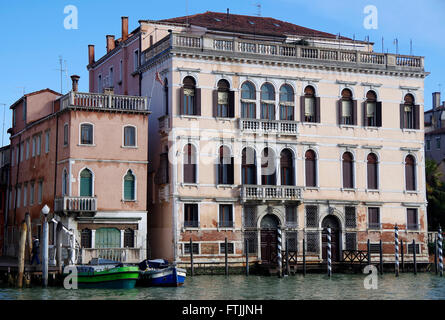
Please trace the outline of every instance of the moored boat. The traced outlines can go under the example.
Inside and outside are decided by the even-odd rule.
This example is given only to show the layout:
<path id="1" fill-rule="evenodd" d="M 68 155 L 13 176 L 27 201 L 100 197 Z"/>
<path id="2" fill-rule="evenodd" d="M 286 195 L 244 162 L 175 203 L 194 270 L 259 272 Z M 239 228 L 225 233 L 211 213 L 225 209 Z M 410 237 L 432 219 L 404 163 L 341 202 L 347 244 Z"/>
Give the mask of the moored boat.
<path id="1" fill-rule="evenodd" d="M 182 268 L 179 268 L 173 265 L 169 265 L 167 261 L 162 259 L 158 259 L 154 260 L 145 260 L 139 264 L 140 270 L 141 268 L 138 284 L 142 286 L 173 286 L 175 287 L 183 285 L 186 277 L 186 270 Z"/>

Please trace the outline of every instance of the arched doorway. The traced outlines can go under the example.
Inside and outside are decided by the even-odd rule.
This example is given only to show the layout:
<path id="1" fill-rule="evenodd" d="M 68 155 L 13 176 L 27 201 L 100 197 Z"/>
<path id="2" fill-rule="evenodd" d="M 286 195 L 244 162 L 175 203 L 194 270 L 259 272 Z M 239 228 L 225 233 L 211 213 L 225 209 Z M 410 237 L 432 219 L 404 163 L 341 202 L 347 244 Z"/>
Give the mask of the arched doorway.
<path id="1" fill-rule="evenodd" d="M 331 255 L 332 261 L 340 261 L 340 253 L 341 247 L 340 249 L 341 229 L 340 224 L 337 218 L 333 215 L 329 215 L 323 219 L 322 224 L 323 231 L 322 232 L 322 256 L 323 260 L 327 260 L 327 228 L 330 227 L 331 229 Z"/>
<path id="2" fill-rule="evenodd" d="M 271 214 L 267 214 L 262 218 L 260 226 L 261 228 L 261 259 L 262 263 L 269 264 L 273 263 L 277 264 L 277 230 L 279 225 L 279 221 L 276 216 Z"/>

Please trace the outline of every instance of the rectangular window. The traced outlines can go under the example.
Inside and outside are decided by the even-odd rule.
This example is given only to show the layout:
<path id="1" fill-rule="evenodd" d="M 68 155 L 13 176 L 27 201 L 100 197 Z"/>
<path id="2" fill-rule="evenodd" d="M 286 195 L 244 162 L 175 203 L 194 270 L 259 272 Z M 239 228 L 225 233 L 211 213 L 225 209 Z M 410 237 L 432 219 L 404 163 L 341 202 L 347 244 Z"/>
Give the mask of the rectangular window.
<path id="1" fill-rule="evenodd" d="M 242 102 L 241 105 L 242 108 L 241 113 L 241 117 L 244 118 L 256 118 L 256 107 L 255 103 L 249 102 Z"/>
<path id="2" fill-rule="evenodd" d="M 16 148 L 16 164 L 20 163 L 19 162 L 19 156 L 20 150 L 19 143 Z"/>
<path id="3" fill-rule="evenodd" d="M 28 186 L 25 182 L 23 190 L 23 206 L 26 207 L 27 205 L 27 196 Z"/>
<path id="4" fill-rule="evenodd" d="M 26 152 L 25 150 L 26 154 L 26 157 L 25 157 L 27 161 L 29 159 L 30 147 L 30 141 L 29 137 L 26 141 Z"/>
<path id="5" fill-rule="evenodd" d="M 82 124 L 81 127 L 81 141 L 80 143 L 84 145 L 89 145 L 93 144 L 93 126 L 90 124 Z"/>
<path id="6" fill-rule="evenodd" d="M 376 120 L 376 108 L 377 110 L 376 102 L 366 102 L 366 125 L 369 126 L 376 126 L 377 121 Z"/>
<path id="7" fill-rule="evenodd" d="M 16 110 L 14 107 L 13 112 L 13 126 L 16 126 Z"/>
<path id="8" fill-rule="evenodd" d="M 297 221 L 297 206 L 287 206 L 285 207 L 286 213 L 286 226 L 290 228 L 295 228 L 298 226 Z"/>
<path id="9" fill-rule="evenodd" d="M 275 120 L 275 105 L 271 104 L 263 103 L 261 103 L 261 115 L 260 113 L 261 119 L 274 120 Z"/>
<path id="10" fill-rule="evenodd" d="M 426 151 L 430 151 L 431 147 L 431 142 L 429 139 L 425 140 L 426 150 Z"/>
<path id="11" fill-rule="evenodd" d="M 45 132 L 45 153 L 48 153 L 49 152 L 50 144 L 49 146 L 50 140 L 50 132 L 49 130 Z"/>
<path id="12" fill-rule="evenodd" d="M 81 232 L 81 246 L 84 248 L 91 248 L 92 237 L 92 233 L 90 229 L 83 229 Z"/>
<path id="13" fill-rule="evenodd" d="M 41 153 L 41 134 L 39 134 L 38 136 L 37 134 L 36 140 L 37 138 L 36 149 L 36 155 L 40 155 Z"/>
<path id="14" fill-rule="evenodd" d="M 305 97 L 304 100 L 304 112 L 305 122 L 315 122 L 315 99 L 311 97 Z"/>
<path id="15" fill-rule="evenodd" d="M 310 206 L 306 206 L 306 226 L 310 228 L 317 228 L 318 226 L 318 207 L 316 206 L 312 206 L 308 205 Z"/>
<path id="16" fill-rule="evenodd" d="M 229 254 L 233 254 L 234 252 L 234 244 L 230 242 L 228 242 L 227 245 L 227 253 Z M 220 243 L 220 254 L 225 254 L 225 241 L 224 243 Z"/>
<path id="17" fill-rule="evenodd" d="M 16 203 L 16 207 L 18 208 L 20 207 L 21 195 L 21 187 L 17 187 Z"/>
<path id="18" fill-rule="evenodd" d="M 413 208 L 408 208 L 407 211 L 407 229 L 410 230 L 417 230 L 419 229 L 418 220 L 418 216 L 417 209 Z"/>
<path id="19" fill-rule="evenodd" d="M 33 136 L 32 139 L 32 157 L 35 157 L 36 155 L 36 136 Z"/>
<path id="20" fill-rule="evenodd" d="M 342 112 L 341 119 L 342 119 L 341 123 L 344 124 L 353 124 L 352 121 L 352 101 L 348 100 L 343 100 L 341 101 L 342 107 Z"/>
<path id="21" fill-rule="evenodd" d="M 346 235 L 345 239 L 346 245 L 346 250 L 356 250 L 357 237 L 356 233 L 348 233 L 344 234 Z"/>
<path id="22" fill-rule="evenodd" d="M 42 202 L 43 186 L 43 181 L 39 181 L 38 184 L 38 203 L 41 204 Z"/>
<path id="23" fill-rule="evenodd" d="M 191 244 L 193 245 L 193 254 L 199 254 L 199 244 L 195 243 Z M 190 254 L 190 243 L 185 243 L 184 246 L 184 254 Z"/>
<path id="24" fill-rule="evenodd" d="M 103 89 L 102 88 L 102 77 L 100 74 L 98 77 L 98 93 L 102 93 Z"/>
<path id="25" fill-rule="evenodd" d="M 121 83 L 122 79 L 123 69 L 123 64 L 122 60 L 120 60 L 119 71 L 119 80 Z"/>
<path id="26" fill-rule="evenodd" d="M 24 142 L 21 142 L 20 145 L 20 162 L 22 162 L 24 158 Z"/>
<path id="27" fill-rule="evenodd" d="M 109 70 L 109 85 L 110 87 L 114 87 L 114 71 L 112 66 Z"/>
<path id="28" fill-rule="evenodd" d="M 280 120 L 286 120 L 293 121 L 294 119 L 294 107 L 292 106 L 284 105 L 280 105 Z"/>
<path id="29" fill-rule="evenodd" d="M 138 69 L 139 65 L 139 50 L 135 50 L 134 53 L 134 71 L 136 71 Z"/>
<path id="30" fill-rule="evenodd" d="M 371 229 L 379 229 L 381 228 L 380 223 L 380 215 L 379 208 L 370 208 L 372 207 L 368 208 L 368 228 Z"/>
<path id="31" fill-rule="evenodd" d="M 136 146 L 136 128 L 131 126 L 126 126 L 124 129 L 124 146 Z"/>
<path id="32" fill-rule="evenodd" d="M 199 227 L 198 212 L 198 204 L 184 204 L 184 227 Z"/>
<path id="33" fill-rule="evenodd" d="M 413 245 L 412 243 L 408 243 L 407 253 L 409 254 L 413 254 Z M 420 254 L 420 246 L 419 244 L 415 244 L 416 252 L 416 254 Z"/>
<path id="34" fill-rule="evenodd" d="M 441 137 L 436 137 L 436 149 L 440 150 L 441 146 Z"/>
<path id="35" fill-rule="evenodd" d="M 68 145 L 68 125 L 66 122 L 64 125 L 64 134 L 63 136 L 64 146 Z"/>
<path id="36" fill-rule="evenodd" d="M 356 212 L 355 207 L 345 207 L 345 222 L 346 228 L 356 228 Z"/>
<path id="37" fill-rule="evenodd" d="M 29 204 L 32 205 L 34 204 L 34 198 L 35 190 L 35 186 L 34 182 L 31 182 L 30 185 L 30 191 Z"/>
<path id="38" fill-rule="evenodd" d="M 219 204 L 219 227 L 225 227 L 232 228 L 233 226 L 233 207 L 230 203 L 229 205 L 225 204 L 221 204 L 220 206 Z"/>

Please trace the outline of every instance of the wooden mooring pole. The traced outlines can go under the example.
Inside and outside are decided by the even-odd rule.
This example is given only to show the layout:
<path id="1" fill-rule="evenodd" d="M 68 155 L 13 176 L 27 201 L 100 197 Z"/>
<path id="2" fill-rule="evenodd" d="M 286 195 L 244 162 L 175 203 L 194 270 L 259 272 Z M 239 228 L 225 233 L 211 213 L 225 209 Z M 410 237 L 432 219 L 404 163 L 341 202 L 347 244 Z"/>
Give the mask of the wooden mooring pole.
<path id="1" fill-rule="evenodd" d="M 413 251 L 413 269 L 414 267 L 413 271 L 415 275 L 417 274 L 417 270 L 416 255 L 416 244 L 414 238 L 412 243 Z"/>
<path id="2" fill-rule="evenodd" d="M 245 256 L 246 262 L 245 260 L 246 264 L 245 271 L 247 277 L 249 274 L 249 264 L 248 251 L 249 253 L 248 246 L 248 241 L 249 240 L 245 239 Z"/>
<path id="3" fill-rule="evenodd" d="M 288 238 L 286 235 L 286 250 L 285 248 L 286 252 L 286 273 L 289 277 L 290 273 L 289 256 L 288 243 Z"/>
<path id="4" fill-rule="evenodd" d="M 27 227 L 26 222 L 25 220 L 21 223 L 20 236 L 19 244 L 18 261 L 18 269 L 17 282 L 17 286 L 18 288 L 22 288 L 23 284 L 24 266 L 25 262 L 25 251 L 26 245 Z"/>
<path id="5" fill-rule="evenodd" d="M 227 276 L 229 274 L 228 265 L 228 241 L 226 236 L 225 239 L 225 275 Z"/>
<path id="6" fill-rule="evenodd" d="M 303 237 L 303 274 L 305 277 L 306 273 L 306 253 L 305 240 Z"/>
<path id="7" fill-rule="evenodd" d="M 191 276 L 194 276 L 194 271 L 193 254 L 193 242 L 191 237 L 190 240 L 190 255 L 191 271 Z"/>
<path id="8" fill-rule="evenodd" d="M 379 247 L 380 259 L 380 274 L 383 275 L 383 251 L 382 240 L 380 239 Z"/>
<path id="9" fill-rule="evenodd" d="M 27 253 L 28 251 L 28 258 L 30 262 L 32 258 L 32 229 L 31 220 L 29 212 L 26 212 L 25 216 L 25 220 L 27 227 L 27 246 L 28 248 Z"/>
<path id="10" fill-rule="evenodd" d="M 372 264 L 371 263 L 371 254 L 370 245 L 370 241 L 368 238 L 367 242 L 367 246 L 368 258 L 368 265 Z"/>

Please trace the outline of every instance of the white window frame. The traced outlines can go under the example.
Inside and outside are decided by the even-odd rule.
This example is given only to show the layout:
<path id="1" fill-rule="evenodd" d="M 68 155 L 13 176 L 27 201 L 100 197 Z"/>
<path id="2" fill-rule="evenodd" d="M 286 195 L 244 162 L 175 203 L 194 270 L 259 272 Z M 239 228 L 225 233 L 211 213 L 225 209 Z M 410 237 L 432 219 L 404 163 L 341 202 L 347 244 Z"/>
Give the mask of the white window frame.
<path id="1" fill-rule="evenodd" d="M 50 144 L 49 146 L 50 140 L 50 130 L 46 130 L 48 131 L 45 131 L 45 153 L 49 153 L 49 152 Z"/>
<path id="2" fill-rule="evenodd" d="M 95 138 L 94 140 L 95 127 L 93 123 L 89 122 L 83 122 L 79 124 L 79 141 L 78 145 L 81 146 L 95 146 Z M 90 144 L 82 144 L 81 141 L 81 133 L 82 135 L 81 129 L 83 124 L 91 125 L 92 127 L 92 143 Z"/>
<path id="3" fill-rule="evenodd" d="M 27 200 L 28 184 L 26 183 L 24 183 L 23 192 L 23 207 L 26 207 L 27 205 Z"/>
<path id="4" fill-rule="evenodd" d="M 36 135 L 37 140 L 36 149 L 36 155 L 40 156 L 41 154 L 41 133 L 37 134 L 39 135 Z"/>
<path id="5" fill-rule="evenodd" d="M 29 159 L 30 151 L 30 140 L 28 137 L 25 142 L 25 150 L 26 148 L 25 153 L 26 154 L 25 159 L 27 160 Z"/>
<path id="6" fill-rule="evenodd" d="M 137 126 L 131 124 L 127 124 L 123 126 L 122 133 L 122 147 L 125 148 L 138 148 L 137 130 Z M 125 143 L 125 128 L 127 127 L 131 127 L 135 128 L 135 145 L 133 146 L 126 146 Z"/>
<path id="7" fill-rule="evenodd" d="M 93 170 L 89 167 L 84 167 L 80 169 L 78 173 L 78 193 L 77 193 L 80 197 L 80 189 L 81 185 L 80 180 L 81 182 L 81 176 L 80 178 L 81 173 L 84 169 L 88 169 L 91 172 L 92 176 L 92 196 L 90 197 L 95 197 L 95 175 Z"/>
<path id="8" fill-rule="evenodd" d="M 64 146 L 68 146 L 69 144 L 69 132 L 68 123 L 64 123 L 63 136 L 63 144 Z M 66 138 L 66 142 L 65 140 Z"/>
<path id="9" fill-rule="evenodd" d="M 41 204 L 42 203 L 43 195 L 43 180 L 39 180 L 38 185 L 38 204 Z"/>
<path id="10" fill-rule="evenodd" d="M 16 190 L 17 190 L 16 193 L 16 208 L 20 208 L 21 194 L 21 186 L 18 186 Z"/>
<path id="11" fill-rule="evenodd" d="M 35 134 L 32 138 L 32 157 L 35 157 L 36 155 L 36 138 Z"/>
<path id="12" fill-rule="evenodd" d="M 34 205 L 34 204 L 35 198 L 34 200 L 35 192 L 35 182 L 33 181 L 31 182 L 30 183 L 30 192 L 29 205 Z"/>
<path id="13" fill-rule="evenodd" d="M 136 202 L 137 200 L 137 179 L 136 175 L 132 169 L 130 168 L 129 168 L 122 177 L 122 201 L 125 202 Z M 125 199 L 124 189 L 125 177 L 128 173 L 130 171 L 134 178 L 134 199 Z"/>
<path id="14" fill-rule="evenodd" d="M 139 62 L 140 58 L 139 49 L 135 49 L 133 52 L 133 68 L 134 66 L 133 72 L 136 72 L 139 67 Z"/>
<path id="15" fill-rule="evenodd" d="M 184 229 L 185 230 L 197 230 L 201 228 L 200 219 L 200 203 L 196 202 L 184 202 L 182 207 L 182 226 Z M 187 205 L 188 204 L 195 204 L 197 205 L 198 213 L 198 227 L 186 227 L 185 224 L 185 205 Z"/>
<path id="16" fill-rule="evenodd" d="M 235 227 L 235 209 L 233 203 L 229 203 L 221 202 L 219 203 L 217 203 L 217 223 L 218 229 L 234 229 Z M 230 205 L 232 208 L 232 227 L 220 227 L 220 206 L 222 205 Z"/>

